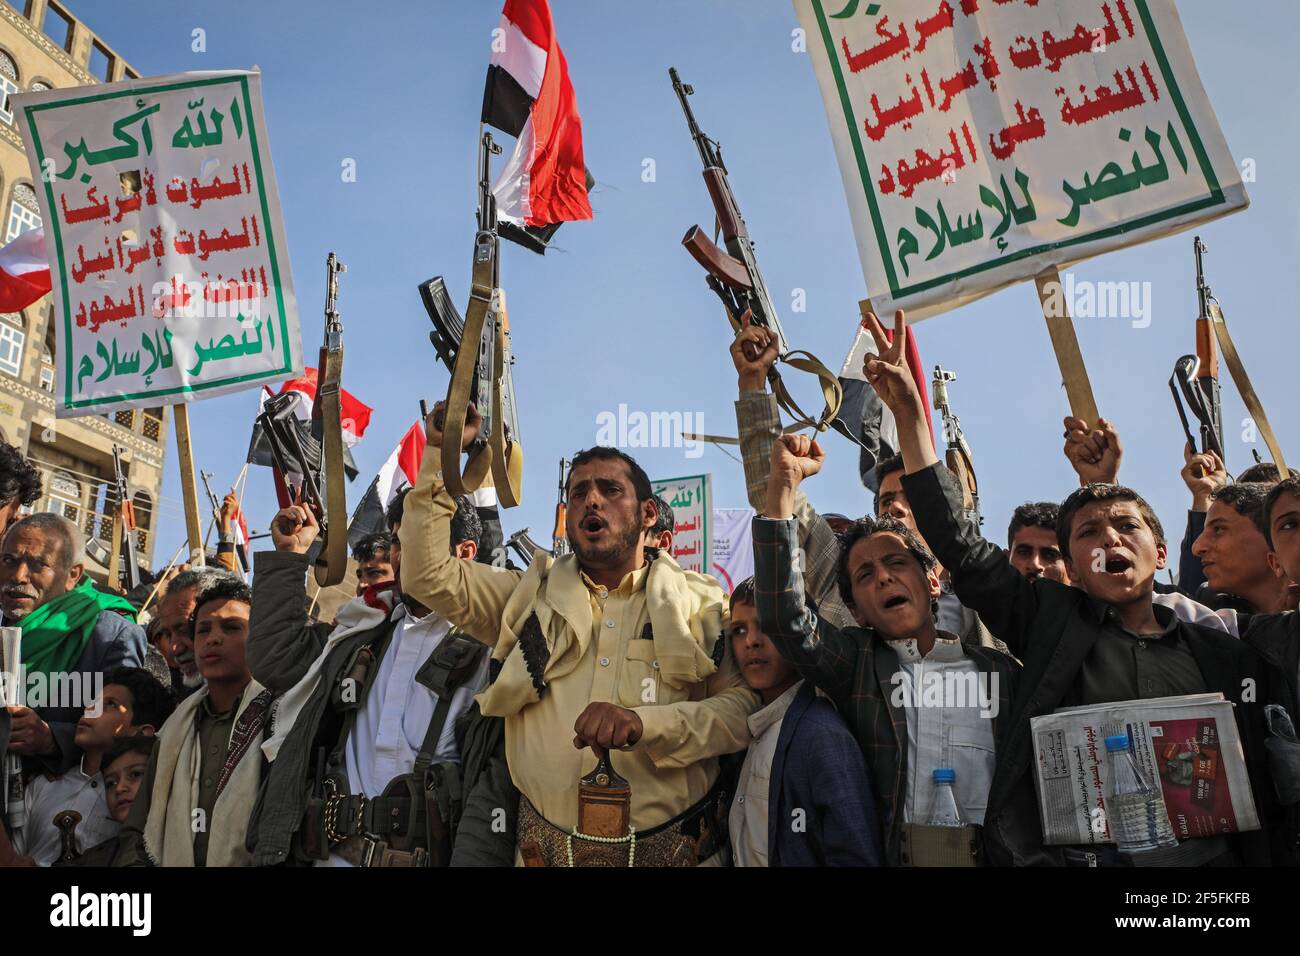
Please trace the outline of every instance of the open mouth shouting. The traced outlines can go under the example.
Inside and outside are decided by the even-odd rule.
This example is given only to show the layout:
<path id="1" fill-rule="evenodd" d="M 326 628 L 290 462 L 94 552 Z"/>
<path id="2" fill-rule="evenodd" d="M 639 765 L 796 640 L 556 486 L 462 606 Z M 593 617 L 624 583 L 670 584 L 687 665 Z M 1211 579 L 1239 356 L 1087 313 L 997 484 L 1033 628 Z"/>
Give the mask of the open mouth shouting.
<path id="1" fill-rule="evenodd" d="M 608 527 L 608 523 L 595 512 L 590 512 L 583 517 L 578 526 L 580 531 L 590 539 L 594 540 L 600 536 Z"/>

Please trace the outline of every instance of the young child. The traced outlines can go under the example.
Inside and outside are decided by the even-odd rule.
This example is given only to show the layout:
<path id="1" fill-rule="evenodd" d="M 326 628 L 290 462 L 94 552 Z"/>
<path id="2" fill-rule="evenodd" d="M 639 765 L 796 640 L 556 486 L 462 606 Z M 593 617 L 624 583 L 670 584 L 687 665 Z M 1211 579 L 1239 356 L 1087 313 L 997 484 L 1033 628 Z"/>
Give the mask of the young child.
<path id="1" fill-rule="evenodd" d="M 28 856 L 38 865 L 49 866 L 58 859 L 61 848 L 61 835 L 53 820 L 64 810 L 74 810 L 82 817 L 76 828 L 77 846 L 90 847 L 116 835 L 120 822 L 110 815 L 102 769 L 104 758 L 118 740 L 127 737 L 152 736 L 172 711 L 172 696 L 152 674 L 141 668 L 123 667 L 110 672 L 100 697 L 89 705 L 76 727 L 74 741 L 83 754 L 80 764 L 59 775 L 40 774 L 27 782 L 27 825 L 14 836 L 13 849 L 20 856 Z"/>
<path id="2" fill-rule="evenodd" d="M 763 706 L 747 719 L 754 739 L 745 757 L 728 822 L 734 862 L 738 866 L 878 866 L 882 860 L 875 800 L 859 747 L 832 705 L 796 674 L 758 625 L 752 577 L 736 587 L 731 599 L 731 622 L 726 633 L 734 659 L 748 686 L 760 695 Z"/>

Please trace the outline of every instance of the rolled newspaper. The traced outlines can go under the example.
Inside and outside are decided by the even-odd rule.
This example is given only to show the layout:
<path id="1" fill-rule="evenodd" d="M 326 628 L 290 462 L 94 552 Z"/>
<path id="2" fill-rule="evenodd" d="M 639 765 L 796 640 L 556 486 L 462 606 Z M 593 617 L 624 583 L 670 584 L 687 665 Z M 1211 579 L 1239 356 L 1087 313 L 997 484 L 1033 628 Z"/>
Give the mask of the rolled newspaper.
<path id="1" fill-rule="evenodd" d="M 0 708 L 23 704 L 21 692 L 21 629 L 16 627 L 0 627 Z M 3 760 L 3 785 L 4 813 L 11 832 L 21 829 L 25 826 L 27 816 L 21 758 L 17 753 L 5 752 Z"/>

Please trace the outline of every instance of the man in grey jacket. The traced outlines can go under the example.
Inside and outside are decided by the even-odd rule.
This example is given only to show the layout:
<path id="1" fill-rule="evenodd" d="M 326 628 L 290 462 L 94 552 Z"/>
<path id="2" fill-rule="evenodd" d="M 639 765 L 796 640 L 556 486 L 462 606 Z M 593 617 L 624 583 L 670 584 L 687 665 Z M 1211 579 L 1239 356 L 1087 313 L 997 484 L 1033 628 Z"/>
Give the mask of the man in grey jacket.
<path id="1" fill-rule="evenodd" d="M 254 678 L 280 696 L 274 735 L 262 747 L 271 764 L 269 779 L 250 822 L 248 844 L 256 865 L 419 866 L 446 863 L 455 812 L 446 802 L 458 799 L 459 756 L 454 737 L 455 723 L 487 680 L 485 646 L 449 628 L 448 621 L 400 594 L 401 550 L 395 537 L 390 555 L 398 581 L 375 584 L 340 609 L 334 627 L 308 621 L 304 582 L 309 565 L 306 553 L 319 530 L 315 517 L 302 505 L 281 510 L 271 525 L 277 551 L 257 553 L 248 659 Z M 482 526 L 469 499 L 461 498 L 453 525 L 454 553 L 473 559 Z M 425 793 L 439 794 L 437 810 Z"/>

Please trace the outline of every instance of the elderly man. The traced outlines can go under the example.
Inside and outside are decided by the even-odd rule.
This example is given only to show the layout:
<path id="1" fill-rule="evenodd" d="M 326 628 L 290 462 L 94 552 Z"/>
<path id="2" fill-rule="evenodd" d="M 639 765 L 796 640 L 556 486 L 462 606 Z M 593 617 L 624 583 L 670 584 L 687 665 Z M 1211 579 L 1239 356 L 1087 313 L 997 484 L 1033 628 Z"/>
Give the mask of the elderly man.
<path id="1" fill-rule="evenodd" d="M 172 689 L 178 700 L 186 697 L 201 686 L 203 682 L 195 658 L 191 627 L 191 619 L 198 593 L 228 573 L 217 567 L 185 568 L 171 580 L 157 605 L 155 638 L 175 669 L 172 679 Z"/>
<path id="2" fill-rule="evenodd" d="M 146 650 L 145 632 L 132 619 L 134 611 L 126 599 L 99 591 L 84 574 L 84 541 L 78 528 L 71 521 L 51 513 L 37 513 L 10 525 L 0 548 L 0 604 L 4 624 L 22 629 L 21 656 L 27 688 L 47 688 L 44 699 L 31 701 L 36 707 L 12 706 L 0 718 L 0 745 L 36 761 L 45 772 L 60 773 L 79 763 L 81 754 L 73 739 L 85 705 L 102 689 L 103 675 L 120 666 L 143 667 Z"/>

